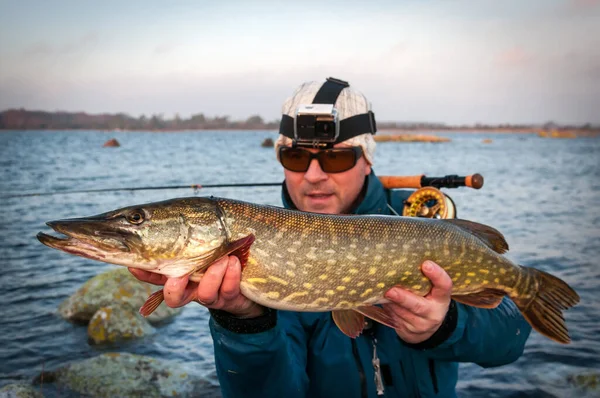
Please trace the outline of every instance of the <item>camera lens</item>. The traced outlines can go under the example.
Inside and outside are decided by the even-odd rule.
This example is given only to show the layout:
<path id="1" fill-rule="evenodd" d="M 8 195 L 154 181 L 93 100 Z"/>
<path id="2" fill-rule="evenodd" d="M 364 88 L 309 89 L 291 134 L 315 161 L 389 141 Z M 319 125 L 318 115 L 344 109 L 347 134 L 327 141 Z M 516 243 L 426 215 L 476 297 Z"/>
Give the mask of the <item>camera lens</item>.
<path id="1" fill-rule="evenodd" d="M 320 121 L 315 123 L 315 136 L 318 138 L 322 138 L 333 139 L 335 136 L 335 123 L 333 122 L 326 122 Z"/>

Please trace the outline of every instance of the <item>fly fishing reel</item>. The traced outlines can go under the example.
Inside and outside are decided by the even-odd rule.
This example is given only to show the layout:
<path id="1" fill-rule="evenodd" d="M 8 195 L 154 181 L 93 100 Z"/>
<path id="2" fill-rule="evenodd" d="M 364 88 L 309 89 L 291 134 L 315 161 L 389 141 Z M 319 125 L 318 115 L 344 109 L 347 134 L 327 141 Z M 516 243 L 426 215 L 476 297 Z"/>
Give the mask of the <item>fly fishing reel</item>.
<path id="1" fill-rule="evenodd" d="M 427 186 L 419 189 L 412 193 L 404 203 L 403 216 L 443 219 L 456 218 L 456 208 L 454 203 L 451 198 L 443 193 L 438 189 L 431 186 Z"/>

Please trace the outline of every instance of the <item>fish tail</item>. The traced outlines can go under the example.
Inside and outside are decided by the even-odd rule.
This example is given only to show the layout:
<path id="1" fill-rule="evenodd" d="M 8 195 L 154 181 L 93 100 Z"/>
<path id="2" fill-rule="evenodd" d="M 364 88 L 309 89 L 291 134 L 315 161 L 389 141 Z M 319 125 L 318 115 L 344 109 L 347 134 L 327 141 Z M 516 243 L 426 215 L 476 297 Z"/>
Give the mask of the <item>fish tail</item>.
<path id="1" fill-rule="evenodd" d="M 543 271 L 527 267 L 522 268 L 536 281 L 537 290 L 533 299 L 529 298 L 525 299 L 517 297 L 511 297 L 527 320 L 535 330 L 551 339 L 561 343 L 566 344 L 571 341 L 568 332 L 563 315 L 562 311 L 567 309 L 577 304 L 580 299 L 578 294 L 565 282 L 558 278 Z"/>

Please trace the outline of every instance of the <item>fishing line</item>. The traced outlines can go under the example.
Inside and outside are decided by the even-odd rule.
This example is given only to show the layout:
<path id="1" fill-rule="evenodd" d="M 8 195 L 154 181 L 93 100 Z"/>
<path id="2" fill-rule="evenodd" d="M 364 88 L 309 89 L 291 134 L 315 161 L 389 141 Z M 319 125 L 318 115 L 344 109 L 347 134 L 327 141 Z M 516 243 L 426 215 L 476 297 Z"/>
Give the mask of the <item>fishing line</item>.
<path id="1" fill-rule="evenodd" d="M 135 187 L 90 189 L 66 191 L 46 192 L 40 192 L 4 195 L 0 197 L 2 199 L 39 196 L 47 196 L 71 194 L 84 193 L 96 193 L 107 192 L 130 191 L 157 190 L 193 189 L 195 191 L 206 188 L 226 188 L 249 187 L 270 187 L 281 186 L 281 182 L 273 183 L 243 183 L 221 184 L 210 184 L 202 185 L 198 184 L 186 185 L 164 186 L 155 186 Z"/>

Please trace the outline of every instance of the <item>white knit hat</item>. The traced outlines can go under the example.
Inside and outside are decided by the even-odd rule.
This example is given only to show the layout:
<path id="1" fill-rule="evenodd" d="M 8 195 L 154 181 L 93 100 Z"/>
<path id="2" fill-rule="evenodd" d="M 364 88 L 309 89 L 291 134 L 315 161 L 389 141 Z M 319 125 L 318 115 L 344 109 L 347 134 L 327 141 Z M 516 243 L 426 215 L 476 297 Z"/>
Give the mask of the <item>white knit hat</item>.
<path id="1" fill-rule="evenodd" d="M 363 94 L 349 87 L 345 87 L 340 93 L 334 105 L 337 110 L 340 121 L 356 115 L 366 113 L 371 110 L 371 105 Z M 284 102 L 282 109 L 282 113 L 293 118 L 299 106 L 305 104 L 311 104 L 323 83 L 321 82 L 312 81 L 303 84 L 295 90 L 294 94 Z M 360 146 L 368 163 L 372 165 L 376 144 L 372 134 L 368 133 L 358 135 L 343 142 L 345 144 L 351 146 Z M 279 153 L 279 147 L 284 146 L 291 146 L 292 139 L 280 134 L 275 144 L 276 157 Z"/>

